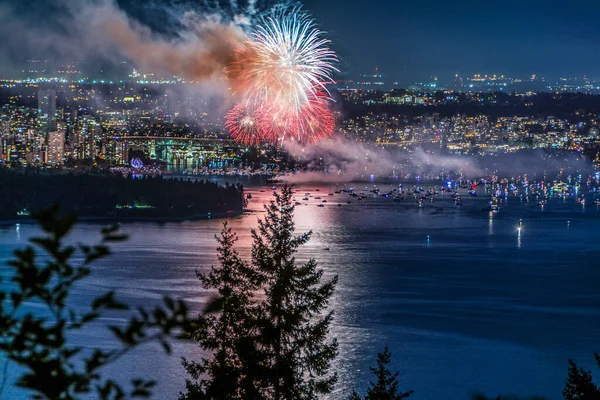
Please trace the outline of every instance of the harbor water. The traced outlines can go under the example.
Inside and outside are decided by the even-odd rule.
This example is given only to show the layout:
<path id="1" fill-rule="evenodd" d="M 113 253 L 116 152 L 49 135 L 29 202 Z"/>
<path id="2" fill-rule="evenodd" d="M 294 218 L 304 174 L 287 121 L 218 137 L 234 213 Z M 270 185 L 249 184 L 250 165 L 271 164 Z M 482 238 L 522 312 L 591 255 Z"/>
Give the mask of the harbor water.
<path id="1" fill-rule="evenodd" d="M 400 371 L 400 390 L 414 390 L 413 399 L 469 399 L 474 392 L 495 396 L 500 394 L 539 395 L 552 400 L 560 400 L 569 357 L 600 378 L 600 372 L 595 366 L 593 351 L 600 349 L 600 248 L 597 241 L 600 230 L 600 208 L 590 203 L 583 205 L 570 198 L 552 198 L 543 206 L 512 196 L 502 199 L 500 212 L 483 211 L 489 198 L 481 191 L 475 198 L 463 193 L 463 204 L 458 207 L 447 192 L 419 208 L 412 196 L 399 202 L 370 193 L 361 201 L 342 193 L 332 193 L 340 187 L 297 185 L 296 232 L 313 231 L 311 239 L 298 256 L 299 263 L 313 257 L 328 278 L 337 274 L 340 280 L 331 303 L 336 317 L 330 334 L 339 340 L 339 355 L 333 365 L 340 378 L 331 399 L 345 399 L 353 390 L 364 391 L 371 377 L 369 367 L 375 363 L 376 353 L 388 344 L 393 355 L 392 367 Z M 196 270 L 205 271 L 217 262 L 214 236 L 221 230 L 223 219 L 174 223 L 123 223 L 122 230 L 130 239 L 113 247 L 114 255 L 94 265 L 92 276 L 79 284 L 68 302 L 83 313 L 93 297 L 115 289 L 119 299 L 132 304 L 150 306 L 166 295 L 186 299 L 194 311 L 199 311 L 210 296 L 196 279 Z M 158 380 L 154 398 L 175 399 L 184 386 L 186 376 L 179 357 L 198 358 L 202 354 L 194 343 L 177 342 L 170 357 L 157 346 L 142 347 L 110 367 L 108 373 L 122 381 L 140 375 Z M 250 230 L 256 226 L 257 218 L 263 217 L 262 204 L 271 198 L 270 187 L 253 187 L 249 213 L 227 220 L 239 236 L 239 251 L 247 258 L 251 244 Z M 6 263 L 15 249 L 25 246 L 28 238 L 41 234 L 35 224 L 0 226 L 0 274 L 9 274 Z M 105 326 L 117 322 L 121 315 L 110 315 L 83 332 L 71 336 L 74 343 L 110 348 L 112 340 Z M 78 224 L 70 238 L 75 242 L 94 243 L 100 238 L 98 224 Z M 11 364 L 3 398 L 18 399 L 31 397 L 12 386 L 18 370 Z M 385 192 L 394 186 L 380 185 Z"/>

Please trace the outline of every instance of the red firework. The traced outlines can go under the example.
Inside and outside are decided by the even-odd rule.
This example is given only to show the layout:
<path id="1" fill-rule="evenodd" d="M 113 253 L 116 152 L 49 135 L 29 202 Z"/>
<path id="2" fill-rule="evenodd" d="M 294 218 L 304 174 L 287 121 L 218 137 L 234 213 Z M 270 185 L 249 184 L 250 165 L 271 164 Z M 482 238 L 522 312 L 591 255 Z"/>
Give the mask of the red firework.
<path id="1" fill-rule="evenodd" d="M 297 116 L 297 121 L 298 141 L 305 142 L 314 143 L 332 136 L 334 131 L 335 123 L 335 119 L 328 105 L 327 99 L 323 94 L 310 100 L 309 104 L 306 105 Z"/>
<path id="2" fill-rule="evenodd" d="M 328 106 L 327 99 L 324 95 L 319 95 L 310 99 L 308 103 L 303 106 L 296 112 L 290 111 L 286 108 L 276 106 L 265 107 L 257 115 L 263 139 L 272 143 L 280 143 L 287 139 L 297 141 L 301 143 L 314 143 L 331 136 L 333 132 L 335 124 L 335 120 L 331 111 Z"/>
<path id="3" fill-rule="evenodd" d="M 260 114 L 257 109 L 243 102 L 236 104 L 233 109 L 229 111 L 226 117 L 226 127 L 230 132 L 233 138 L 242 143 L 250 146 L 255 145 L 259 145 L 264 138 L 262 129 L 259 120 L 259 116 Z"/>

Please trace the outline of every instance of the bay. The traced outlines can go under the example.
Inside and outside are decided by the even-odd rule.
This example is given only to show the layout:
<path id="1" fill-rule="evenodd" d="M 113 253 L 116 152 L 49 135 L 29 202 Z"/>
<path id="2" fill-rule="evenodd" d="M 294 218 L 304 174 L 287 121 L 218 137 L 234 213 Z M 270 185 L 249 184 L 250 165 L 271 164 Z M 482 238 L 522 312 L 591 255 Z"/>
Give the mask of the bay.
<path id="1" fill-rule="evenodd" d="M 599 377 L 592 352 L 600 347 L 600 276 L 598 238 L 600 227 L 600 210 L 594 205 L 583 206 L 571 199 L 552 199 L 543 207 L 508 196 L 498 214 L 481 211 L 488 199 L 482 192 L 478 197 L 463 196 L 463 206 L 457 207 L 447 194 L 420 209 L 411 197 L 399 203 L 372 193 L 364 200 L 347 204 L 348 194 L 327 195 L 336 187 L 299 184 L 297 189 L 296 225 L 298 233 L 313 230 L 312 240 L 300 251 L 298 262 L 314 257 L 327 276 L 339 275 L 339 283 L 331 304 L 336 313 L 331 335 L 340 341 L 340 354 L 333 366 L 340 378 L 331 399 L 345 399 L 353 389 L 364 391 L 371 377 L 368 368 L 374 364 L 377 352 L 387 343 L 393 354 L 393 368 L 400 370 L 401 390 L 415 390 L 414 399 L 469 399 L 472 393 L 540 395 L 559 400 L 567 373 L 567 359 L 572 358 Z M 183 298 L 198 312 L 211 294 L 201 288 L 194 271 L 204 271 L 217 261 L 214 236 L 221 230 L 223 219 L 160 224 L 150 223 L 122 224 L 122 230 L 130 239 L 113 247 L 114 254 L 93 267 L 93 275 L 78 287 L 68 302 L 83 312 L 93 297 L 114 289 L 122 300 L 137 305 L 158 305 L 164 295 Z M 176 343 L 172 356 L 166 356 L 158 346 L 142 347 L 110 367 L 109 373 L 121 381 L 138 375 L 158 379 L 155 399 L 174 399 L 184 387 L 185 375 L 179 357 L 199 358 L 202 354 L 193 343 Z M 240 238 L 238 245 L 243 256 L 248 257 L 251 244 L 250 231 L 263 214 L 261 205 L 270 199 L 270 187 L 251 187 L 250 212 L 228 220 Z M 23 224 L 0 227 L 0 274 L 8 274 L 5 264 L 14 249 L 24 246 L 28 238 L 41 234 L 35 225 Z M 81 345 L 111 346 L 111 338 L 103 325 L 119 321 L 120 315 L 110 315 L 89 329 L 71 338 Z M 73 241 L 91 243 L 98 241 L 100 225 L 79 224 L 70 236 Z M 18 370 L 11 366 L 3 398 L 14 399 L 29 397 L 11 386 Z M 384 191 L 395 186 L 381 184 Z M 305 192 L 313 196 L 304 202 Z M 521 219 L 524 228 L 516 230 Z"/>

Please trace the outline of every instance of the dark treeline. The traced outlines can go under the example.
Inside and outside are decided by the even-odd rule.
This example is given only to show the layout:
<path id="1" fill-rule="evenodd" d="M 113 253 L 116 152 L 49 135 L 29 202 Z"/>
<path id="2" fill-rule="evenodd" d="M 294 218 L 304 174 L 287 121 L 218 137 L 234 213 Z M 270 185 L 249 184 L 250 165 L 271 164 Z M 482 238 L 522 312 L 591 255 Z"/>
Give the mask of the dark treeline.
<path id="1" fill-rule="evenodd" d="M 199 180 L 168 179 L 148 176 L 135 178 L 106 173 L 102 174 L 49 174 L 34 170 L 15 171 L 0 167 L 0 218 L 12 218 L 25 209 L 30 212 L 45 208 L 55 203 L 59 203 L 63 213 L 76 213 L 82 217 L 184 218 L 197 216 L 208 213 L 222 213 L 232 211 L 242 211 L 244 202 L 242 186 L 222 185 Z"/>

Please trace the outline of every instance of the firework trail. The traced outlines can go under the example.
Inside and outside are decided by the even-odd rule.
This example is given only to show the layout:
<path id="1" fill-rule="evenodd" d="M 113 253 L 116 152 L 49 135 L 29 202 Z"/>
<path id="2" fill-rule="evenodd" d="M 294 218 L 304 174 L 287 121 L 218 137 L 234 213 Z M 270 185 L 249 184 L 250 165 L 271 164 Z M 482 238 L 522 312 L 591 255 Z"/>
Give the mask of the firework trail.
<path id="1" fill-rule="evenodd" d="M 286 136 L 302 142 L 313 142 L 331 135 L 333 131 L 334 119 L 328 106 L 329 94 L 325 85 L 333 82 L 331 76 L 336 69 L 333 65 L 337 60 L 334 52 L 328 48 L 329 41 L 310 18 L 297 9 L 278 11 L 267 17 L 262 22 L 237 49 L 234 63 L 230 63 L 227 72 L 234 93 L 242 98 L 242 102 L 251 105 L 258 111 L 256 115 L 258 136 L 263 140 L 275 143 L 281 142 Z M 235 123 L 240 122 L 237 111 L 230 113 L 227 124 L 228 128 L 237 132 L 243 129 Z"/>

